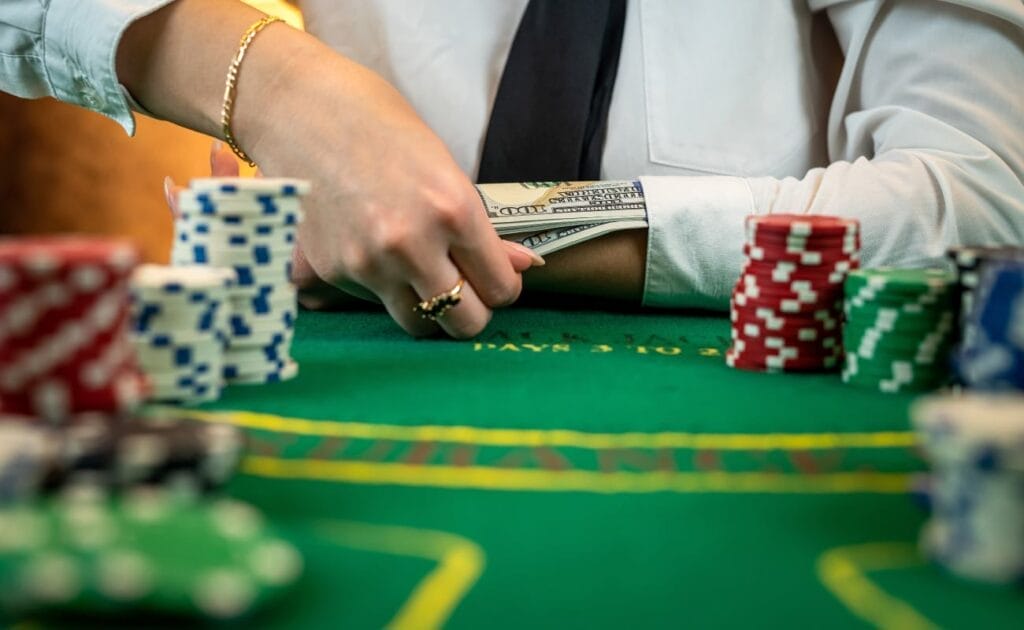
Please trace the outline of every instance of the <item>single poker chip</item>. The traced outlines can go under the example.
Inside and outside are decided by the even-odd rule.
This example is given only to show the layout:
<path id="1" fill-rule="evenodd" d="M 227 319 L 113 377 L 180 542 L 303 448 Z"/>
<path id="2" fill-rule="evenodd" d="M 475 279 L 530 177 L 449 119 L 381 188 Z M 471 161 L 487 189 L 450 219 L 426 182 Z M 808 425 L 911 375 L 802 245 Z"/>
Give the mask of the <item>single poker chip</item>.
<path id="1" fill-rule="evenodd" d="M 253 247 L 250 251 L 228 251 L 211 249 L 204 246 L 197 245 L 188 247 L 188 251 L 183 253 L 179 248 L 175 251 L 174 258 L 191 260 L 198 264 L 206 264 L 231 268 L 238 266 L 263 267 L 278 267 L 284 262 L 290 262 L 292 258 L 292 249 L 280 250 L 273 250 L 260 246 Z"/>
<path id="2" fill-rule="evenodd" d="M 928 396 L 917 400 L 911 408 L 911 418 L 926 456 L 936 466 L 966 466 L 983 470 L 1024 472 L 1024 395 L 968 393 L 957 395 Z"/>
<path id="3" fill-rule="evenodd" d="M 267 230 L 294 230 L 302 221 L 304 217 L 303 213 L 296 211 L 289 211 L 271 215 L 259 215 L 252 213 L 244 213 L 222 210 L 214 215 L 191 213 L 183 210 L 176 219 L 175 233 L 180 234 L 186 232 L 223 238 L 238 234 L 240 229 L 250 233 L 263 233 Z"/>
<path id="4" fill-rule="evenodd" d="M 253 264 L 234 264 L 229 266 L 236 272 L 239 287 L 250 287 L 265 284 L 284 284 L 289 282 L 292 274 L 292 262 L 290 258 L 282 265 L 278 267 L 260 266 Z"/>
<path id="5" fill-rule="evenodd" d="M 951 291 L 955 282 L 955 277 L 951 272 L 941 269 L 928 268 L 910 269 L 903 269 L 882 267 L 873 269 L 859 269 L 849 274 L 846 283 L 848 293 L 854 293 L 866 287 L 892 294 L 920 295 L 936 291 L 945 292 Z"/>
<path id="6" fill-rule="evenodd" d="M 789 263 L 782 261 L 770 265 L 751 260 L 744 265 L 741 271 L 742 275 L 747 275 L 764 280 L 783 283 L 803 280 L 819 284 L 832 285 L 844 283 L 846 275 L 852 268 L 856 268 L 856 264 L 849 261 L 842 261 L 830 268 L 825 267 L 811 268 L 802 267 L 794 263 Z"/>
<path id="7" fill-rule="evenodd" d="M 860 250 L 860 244 L 857 239 L 850 239 L 839 241 L 832 245 L 825 243 L 805 243 L 788 239 L 776 241 L 769 239 L 759 238 L 749 244 L 752 248 L 756 247 L 775 256 L 791 255 L 795 256 L 804 255 L 825 255 L 838 253 L 853 256 Z"/>
<path id="8" fill-rule="evenodd" d="M 255 226 L 250 229 L 235 229 L 212 222 L 203 224 L 203 229 L 198 231 L 199 225 L 193 225 L 191 229 L 182 229 L 181 224 L 175 231 L 175 238 L 183 243 L 203 244 L 227 248 L 242 247 L 254 245 L 266 245 L 283 248 L 294 244 L 296 240 L 296 229 L 271 225 Z"/>
<path id="9" fill-rule="evenodd" d="M 272 195 L 281 197 L 302 196 L 310 194 L 312 186 L 308 180 L 285 178 L 266 178 L 216 177 L 214 178 L 200 178 L 192 179 L 189 184 L 189 190 L 201 193 L 212 193 L 228 196 L 261 195 Z"/>
<path id="10" fill-rule="evenodd" d="M 841 354 L 842 343 L 840 339 L 835 337 L 805 341 L 767 335 L 755 337 L 747 336 L 741 332 L 732 337 L 734 355 L 738 358 L 764 360 L 770 357 L 777 357 L 795 361 L 814 362 L 821 362 L 827 359 L 834 360 Z"/>
<path id="11" fill-rule="evenodd" d="M 785 282 L 777 282 L 758 278 L 750 275 L 745 274 L 740 277 L 735 290 L 740 291 L 749 297 L 756 298 L 768 296 L 784 299 L 793 299 L 812 302 L 828 301 L 832 302 L 843 299 L 843 285 L 835 284 L 821 284 L 806 280 L 796 280 Z"/>
<path id="12" fill-rule="evenodd" d="M 245 372 L 236 370 L 229 374 L 226 369 L 225 377 L 229 379 L 232 384 L 263 384 L 281 382 L 293 379 L 298 375 L 299 369 L 298 363 L 291 360 L 284 362 L 274 362 L 270 364 L 268 369 Z"/>
<path id="13" fill-rule="evenodd" d="M 183 294 L 196 290 L 204 290 L 209 291 L 219 289 L 225 290 L 234 285 L 235 281 L 233 272 L 228 268 L 195 265 L 187 266 L 171 266 L 147 264 L 140 266 L 132 276 L 132 287 L 134 291 L 145 294 L 152 293 L 163 295 Z"/>
<path id="14" fill-rule="evenodd" d="M 828 370 L 834 370 L 840 365 L 841 357 L 840 353 L 835 353 L 807 358 L 796 356 L 790 352 L 782 351 L 776 353 L 757 355 L 751 355 L 741 350 L 730 348 L 726 353 L 726 364 L 731 367 L 753 371 L 772 372 L 806 372 Z"/>
<path id="15" fill-rule="evenodd" d="M 735 337 L 739 335 L 748 336 L 776 336 L 795 341 L 820 343 L 828 338 L 836 339 L 841 344 L 841 334 L 838 326 L 831 327 L 815 322 L 798 324 L 775 319 L 754 319 L 743 316 L 731 317 L 733 330 L 732 335 Z"/>
<path id="16" fill-rule="evenodd" d="M 184 192 L 185 198 L 178 204 L 179 215 L 195 222 L 219 220 L 223 224 L 241 223 L 235 219 L 229 220 L 228 217 L 250 217 L 266 222 L 275 221 L 279 224 L 294 225 L 301 221 L 303 215 L 299 201 L 284 202 L 270 197 L 259 197 L 245 202 L 210 199 L 208 195 L 198 194 L 190 198 Z"/>
<path id="17" fill-rule="evenodd" d="M 191 342 L 165 346 L 137 345 L 135 349 L 137 357 L 145 365 L 173 367 L 175 368 L 192 366 L 198 363 L 215 361 L 222 357 L 224 349 L 218 344 Z"/>
<path id="18" fill-rule="evenodd" d="M 167 309 L 158 304 L 149 303 L 133 309 L 132 325 L 132 332 L 138 335 L 157 334 L 166 330 L 175 331 L 184 330 L 199 333 L 213 333 L 227 330 L 229 318 L 228 311 L 231 306 L 219 303 L 213 303 L 201 308 L 187 310 Z"/>
<path id="19" fill-rule="evenodd" d="M 985 261 L 1024 262 L 1024 247 L 1016 246 L 990 246 L 986 247 L 974 246 L 957 246 L 949 249 L 947 255 L 960 270 L 977 270 Z"/>
<path id="20" fill-rule="evenodd" d="M 897 332 L 909 335 L 919 334 L 937 330 L 952 330 L 955 324 L 955 318 L 951 308 L 941 305 L 937 305 L 932 309 L 919 312 L 908 313 L 898 308 L 875 308 L 871 309 L 849 308 L 845 311 L 849 330 L 861 332 L 871 329 L 882 331 Z"/>
<path id="21" fill-rule="evenodd" d="M 291 256 L 294 250 L 294 239 L 291 243 L 286 241 L 276 242 L 251 242 L 243 244 L 225 244 L 206 236 L 186 239 L 179 239 L 173 246 L 174 251 L 179 255 L 192 255 L 198 258 L 203 257 L 206 261 L 199 264 L 215 264 L 215 259 L 220 258 L 232 263 L 263 259 L 270 260 L 284 256 Z"/>
<path id="22" fill-rule="evenodd" d="M 206 381 L 218 374 L 219 370 L 225 360 L 222 355 L 210 361 L 200 362 L 182 366 L 162 366 L 158 369 L 150 370 L 146 375 L 149 382 L 155 385 L 169 385 L 178 384 L 183 386 L 198 380 Z"/>
<path id="23" fill-rule="evenodd" d="M 814 251 L 789 251 L 783 247 L 764 247 L 746 243 L 743 248 L 743 252 L 750 260 L 762 262 L 776 262 L 780 261 L 797 263 L 803 267 L 828 267 L 847 261 L 859 264 L 859 255 L 834 250 Z"/>
<path id="24" fill-rule="evenodd" d="M 834 300 L 830 302 L 824 303 L 793 298 L 754 297 L 743 292 L 733 290 L 733 303 L 735 308 L 765 308 L 786 314 L 798 314 L 811 315 L 824 313 L 835 314 L 837 318 L 841 318 L 841 300 Z"/>
<path id="25" fill-rule="evenodd" d="M 748 235 L 763 232 L 778 234 L 787 234 L 809 236 L 839 236 L 857 234 L 859 230 L 859 224 L 857 220 L 833 216 L 817 215 L 783 214 L 752 215 L 746 218 L 745 223 Z"/>
<path id="26" fill-rule="evenodd" d="M 31 503 L 0 511 L 0 539 L 7 543 L 0 555 L 0 602 L 9 614 L 20 615 L 54 612 L 105 615 L 169 614 L 219 620 L 240 619 L 284 594 L 301 577 L 303 561 L 295 547 L 268 529 L 261 514 L 249 505 L 225 498 L 201 503 L 186 494 L 152 488 L 139 488 L 113 499 L 84 485 L 45 502 Z M 18 533 L 30 526 L 30 535 Z"/>
<path id="27" fill-rule="evenodd" d="M 35 278 L 44 278 L 92 265 L 99 265 L 104 269 L 124 275 L 130 272 L 138 263 L 138 250 L 127 241 L 97 237 L 71 236 L 0 238 L 0 267 Z"/>

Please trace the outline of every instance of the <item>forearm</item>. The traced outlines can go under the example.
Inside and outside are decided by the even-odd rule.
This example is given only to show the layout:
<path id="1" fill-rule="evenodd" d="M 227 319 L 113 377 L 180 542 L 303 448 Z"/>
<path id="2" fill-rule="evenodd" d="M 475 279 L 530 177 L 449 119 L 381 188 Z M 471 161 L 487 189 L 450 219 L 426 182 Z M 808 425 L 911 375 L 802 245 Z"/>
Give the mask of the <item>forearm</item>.
<path id="1" fill-rule="evenodd" d="M 157 116 L 212 136 L 222 137 L 220 118 L 227 70 L 245 30 L 262 16 L 260 12 L 236 0 L 179 0 L 136 21 L 126 31 L 117 50 L 117 68 L 119 80 L 142 106 Z M 261 101 L 269 94 L 273 94 L 294 60 L 303 60 L 300 51 L 313 45 L 308 35 L 281 24 L 272 24 L 263 31 L 253 43 L 244 60 L 238 80 L 232 129 L 243 147 L 260 133 Z"/>
<path id="2" fill-rule="evenodd" d="M 546 266 L 535 267 L 525 273 L 524 284 L 527 294 L 568 294 L 609 298 L 638 303 L 643 295 L 644 271 L 646 265 L 647 231 L 638 229 L 615 233 L 550 254 L 546 258 Z"/>

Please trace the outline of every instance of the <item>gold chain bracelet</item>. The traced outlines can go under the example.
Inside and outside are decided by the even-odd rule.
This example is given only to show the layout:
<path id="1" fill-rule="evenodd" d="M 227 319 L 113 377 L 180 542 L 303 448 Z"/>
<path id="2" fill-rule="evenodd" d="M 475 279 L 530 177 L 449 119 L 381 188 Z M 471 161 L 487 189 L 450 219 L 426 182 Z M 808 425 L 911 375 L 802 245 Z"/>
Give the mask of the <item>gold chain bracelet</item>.
<path id="1" fill-rule="evenodd" d="M 226 142 L 236 155 L 251 167 L 255 167 L 255 162 L 240 148 L 231 130 L 231 123 L 236 93 L 236 86 L 239 69 L 249 47 L 256 35 L 266 27 L 275 22 L 283 22 L 279 17 L 265 16 L 247 28 L 241 39 L 238 49 L 228 69 L 221 115 L 222 131 Z"/>

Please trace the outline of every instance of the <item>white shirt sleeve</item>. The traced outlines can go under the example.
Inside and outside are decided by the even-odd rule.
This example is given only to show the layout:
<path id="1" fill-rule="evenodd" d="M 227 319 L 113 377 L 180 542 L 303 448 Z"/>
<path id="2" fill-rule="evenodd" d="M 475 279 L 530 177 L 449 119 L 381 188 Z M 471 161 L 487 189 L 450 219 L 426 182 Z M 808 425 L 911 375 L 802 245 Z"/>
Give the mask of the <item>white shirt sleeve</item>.
<path id="1" fill-rule="evenodd" d="M 116 50 L 124 31 L 135 20 L 167 4 L 173 0 L 1 0 L 0 5 L 0 90 L 25 98 L 52 97 L 102 113 L 122 125 L 129 134 L 134 133 L 135 123 L 128 94 L 118 81 L 116 73 Z"/>
<path id="2" fill-rule="evenodd" d="M 650 227 L 645 299 L 647 305 L 721 307 L 726 303 L 742 263 L 742 217 L 748 214 L 809 213 L 853 217 L 861 220 L 864 266 L 930 264 L 952 244 L 1024 244 L 1024 47 L 1024 5 L 1014 0 L 843 2 L 815 1 L 812 8 L 826 8 L 846 57 L 830 110 L 828 134 L 829 166 L 810 170 L 801 179 L 760 177 L 641 177 L 648 203 Z"/>

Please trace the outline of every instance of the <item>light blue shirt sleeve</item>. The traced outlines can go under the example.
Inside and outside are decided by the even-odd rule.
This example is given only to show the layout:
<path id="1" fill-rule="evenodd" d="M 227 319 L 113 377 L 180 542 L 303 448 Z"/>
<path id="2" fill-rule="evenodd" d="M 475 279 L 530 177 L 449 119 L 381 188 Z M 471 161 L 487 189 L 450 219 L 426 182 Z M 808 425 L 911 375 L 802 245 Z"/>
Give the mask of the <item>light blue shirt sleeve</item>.
<path id="1" fill-rule="evenodd" d="M 134 134 L 135 124 L 132 108 L 139 109 L 116 76 L 116 50 L 124 31 L 135 20 L 168 4 L 174 0 L 0 0 L 0 90 L 25 98 L 39 98 L 48 96 L 104 114 L 119 123 L 130 134 Z"/>

